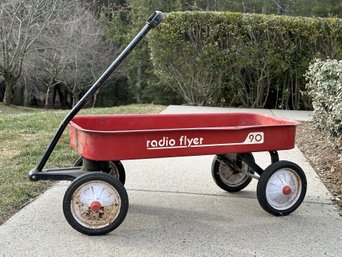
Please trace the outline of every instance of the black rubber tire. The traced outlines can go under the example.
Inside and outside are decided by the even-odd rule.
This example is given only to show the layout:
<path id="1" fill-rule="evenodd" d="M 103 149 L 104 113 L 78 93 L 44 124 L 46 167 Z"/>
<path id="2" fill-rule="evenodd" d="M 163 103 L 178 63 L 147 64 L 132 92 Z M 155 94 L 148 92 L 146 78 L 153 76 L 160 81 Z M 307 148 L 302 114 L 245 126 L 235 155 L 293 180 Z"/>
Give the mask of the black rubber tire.
<path id="1" fill-rule="evenodd" d="M 257 198 L 260 205 L 265 211 L 275 216 L 284 216 L 289 214 L 296 210 L 300 205 L 304 199 L 306 192 L 307 186 L 307 182 L 306 177 L 304 172 L 297 164 L 287 161 L 279 161 L 273 163 L 267 167 L 260 177 L 257 187 Z M 285 205 L 281 207 L 274 206 L 276 205 L 271 202 L 270 196 L 267 196 L 267 187 L 271 178 L 276 172 L 281 170 L 289 172 L 293 174 L 292 182 L 295 182 L 293 178 L 296 178 L 298 184 L 295 188 L 299 189 L 295 191 L 296 195 L 291 193 L 288 206 Z M 284 183 L 283 185 L 279 185 L 279 190 L 282 190 L 281 187 L 287 184 L 281 180 L 279 176 L 277 178 L 280 183 Z M 271 182 L 269 186 L 274 185 L 273 181 Z M 283 197 L 287 197 L 284 193 Z M 285 180 L 284 176 L 282 180 Z M 294 197 L 294 199 L 290 198 Z"/>
<path id="2" fill-rule="evenodd" d="M 117 160 L 113 161 L 110 161 L 112 166 L 113 164 L 116 168 L 118 172 L 118 178 L 120 182 L 124 185 L 125 185 L 126 176 L 125 173 L 126 173 L 123 165 L 121 161 Z M 75 162 L 74 167 L 78 167 L 83 165 L 83 158 L 81 157 Z M 110 172 L 103 172 L 110 174 Z"/>
<path id="3" fill-rule="evenodd" d="M 116 179 L 109 175 L 105 173 L 95 172 L 90 172 L 79 177 L 74 180 L 70 185 L 66 191 L 63 200 L 63 209 L 64 215 L 67 221 L 73 228 L 81 233 L 89 235 L 103 235 L 108 233 L 112 231 L 118 227 L 122 223 L 126 216 L 128 209 L 129 204 L 127 192 L 123 185 Z M 72 212 L 72 199 L 76 191 L 86 183 L 90 182 L 104 182 L 108 186 L 112 187 L 117 193 L 120 199 L 121 203 L 118 213 L 114 221 L 103 227 L 99 228 L 91 228 L 84 225 L 77 221 Z M 102 217 L 99 215 L 100 219 Z"/>
<path id="4" fill-rule="evenodd" d="M 248 186 L 252 179 L 253 178 L 245 174 L 245 178 L 244 176 L 242 182 L 236 185 L 231 184 L 227 184 L 227 182 L 224 182 L 220 173 L 222 163 L 217 160 L 218 156 L 215 156 L 215 157 L 212 163 L 212 176 L 216 184 L 222 189 L 226 191 L 231 193 L 240 191 L 246 187 Z M 242 168 L 243 164 L 246 164 L 241 160 L 240 156 L 242 156 L 240 154 L 236 154 L 235 163 L 239 168 Z M 229 166 L 229 168 L 233 170 L 234 174 L 236 174 L 240 173 L 239 171 Z M 245 153 L 249 155 L 252 160 L 254 160 L 252 153 Z M 248 171 L 252 174 L 254 173 L 248 166 Z"/>

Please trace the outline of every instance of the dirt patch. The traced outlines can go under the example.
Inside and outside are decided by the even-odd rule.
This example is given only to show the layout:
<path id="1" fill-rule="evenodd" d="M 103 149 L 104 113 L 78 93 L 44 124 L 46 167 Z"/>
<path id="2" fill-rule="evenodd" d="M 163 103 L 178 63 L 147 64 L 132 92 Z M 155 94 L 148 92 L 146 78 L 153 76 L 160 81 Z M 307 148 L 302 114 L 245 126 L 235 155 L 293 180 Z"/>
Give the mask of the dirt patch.
<path id="1" fill-rule="evenodd" d="M 308 160 L 325 185 L 331 193 L 333 195 L 332 200 L 334 204 L 338 206 L 340 215 L 342 216 L 342 158 L 337 150 L 332 145 L 327 136 L 326 136 L 320 131 L 315 127 L 313 122 L 303 122 L 297 129 L 297 137 L 296 141 L 297 145 L 304 155 Z"/>

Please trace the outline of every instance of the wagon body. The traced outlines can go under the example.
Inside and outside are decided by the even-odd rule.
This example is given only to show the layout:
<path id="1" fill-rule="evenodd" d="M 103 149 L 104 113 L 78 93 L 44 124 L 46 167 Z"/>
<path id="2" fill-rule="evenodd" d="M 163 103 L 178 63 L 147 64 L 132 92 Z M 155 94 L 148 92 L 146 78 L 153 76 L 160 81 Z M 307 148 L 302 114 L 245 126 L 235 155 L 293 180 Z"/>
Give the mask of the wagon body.
<path id="1" fill-rule="evenodd" d="M 297 122 L 266 115 L 250 113 L 214 113 L 210 114 L 160 114 L 138 115 L 78 115 L 70 123 L 70 144 L 85 158 L 92 160 L 119 160 L 198 155 L 234 153 L 281 150 L 290 149 L 294 147 Z"/>

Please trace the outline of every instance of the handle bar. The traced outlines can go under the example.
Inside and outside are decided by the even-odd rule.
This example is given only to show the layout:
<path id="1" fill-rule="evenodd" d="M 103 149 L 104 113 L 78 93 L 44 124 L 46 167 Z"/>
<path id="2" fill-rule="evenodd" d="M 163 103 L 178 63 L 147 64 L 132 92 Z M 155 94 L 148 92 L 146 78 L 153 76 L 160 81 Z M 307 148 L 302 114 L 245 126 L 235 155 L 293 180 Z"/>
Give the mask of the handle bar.
<path id="1" fill-rule="evenodd" d="M 159 11 L 155 11 L 148 19 L 145 26 L 141 30 L 121 53 L 113 62 L 101 76 L 92 86 L 73 108 L 72 108 L 59 127 L 47 148 L 36 168 L 29 172 L 29 179 L 33 181 L 39 180 L 35 174 L 42 171 L 47 161 L 67 126 L 72 119 L 80 110 L 85 104 L 96 92 L 104 83 L 109 77 L 117 68 L 129 54 L 133 49 L 143 38 L 150 30 L 158 25 L 162 21 L 164 17 L 163 13 Z"/>

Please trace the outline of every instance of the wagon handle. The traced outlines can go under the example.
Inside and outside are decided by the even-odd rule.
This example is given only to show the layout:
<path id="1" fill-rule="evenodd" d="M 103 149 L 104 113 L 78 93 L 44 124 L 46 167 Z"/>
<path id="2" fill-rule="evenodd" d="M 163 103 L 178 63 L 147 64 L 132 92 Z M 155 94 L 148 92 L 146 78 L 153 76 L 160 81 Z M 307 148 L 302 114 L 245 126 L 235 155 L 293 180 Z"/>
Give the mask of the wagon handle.
<path id="1" fill-rule="evenodd" d="M 156 11 L 148 18 L 147 23 L 153 28 L 159 25 L 162 20 L 164 19 L 164 15 L 163 13 L 159 11 Z"/>
<path id="2" fill-rule="evenodd" d="M 80 110 L 85 104 L 96 92 L 104 83 L 109 77 L 117 68 L 129 54 L 133 49 L 143 38 L 150 30 L 158 25 L 162 21 L 164 17 L 163 13 L 159 11 L 155 11 L 148 19 L 145 26 L 141 30 L 128 45 L 121 53 L 113 62 L 101 76 L 91 87 L 86 93 L 79 101 L 70 111 L 64 119 L 57 130 L 36 168 L 29 172 L 29 179 L 33 181 L 38 181 L 38 177 L 34 175 L 42 171 L 47 161 L 67 126 L 72 119 Z M 39 175 L 40 179 L 44 179 Z"/>

